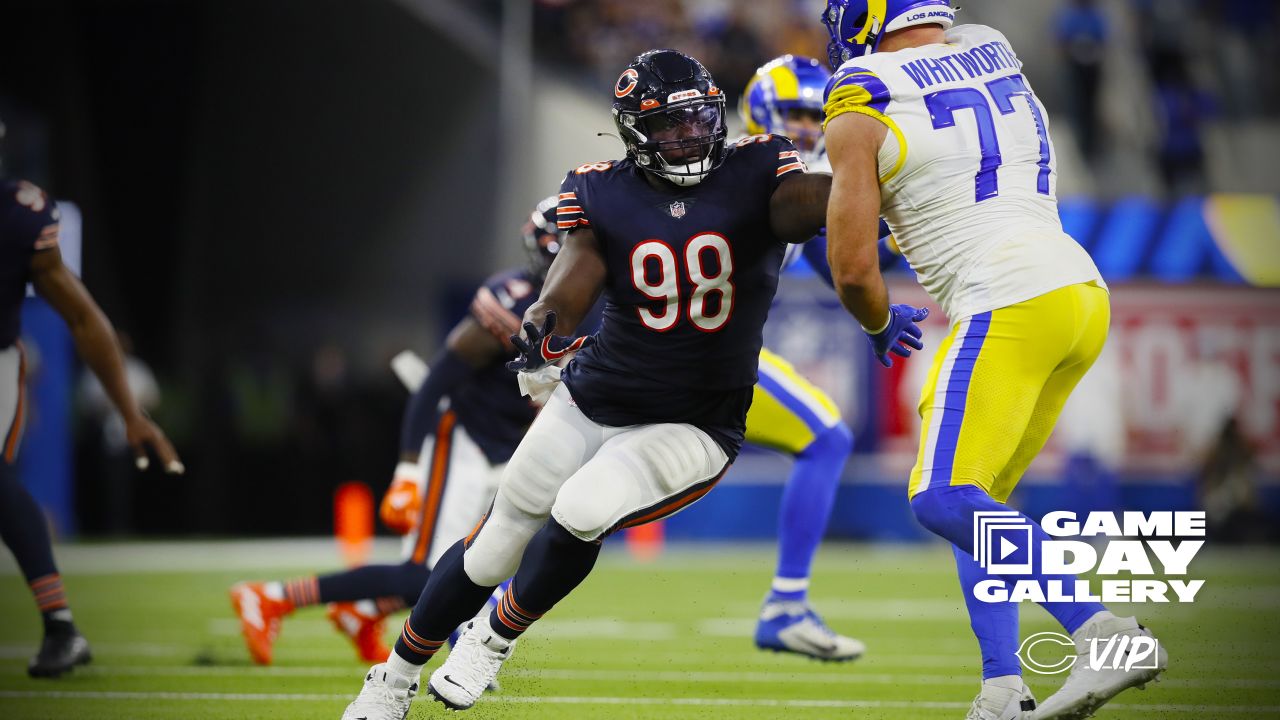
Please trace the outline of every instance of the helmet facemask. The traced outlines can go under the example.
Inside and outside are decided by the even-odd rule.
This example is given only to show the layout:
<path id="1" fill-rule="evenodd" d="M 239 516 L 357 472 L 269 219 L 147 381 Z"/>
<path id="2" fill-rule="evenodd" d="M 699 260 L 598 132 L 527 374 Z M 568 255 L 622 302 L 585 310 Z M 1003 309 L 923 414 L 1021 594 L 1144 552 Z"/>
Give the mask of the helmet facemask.
<path id="1" fill-rule="evenodd" d="M 695 186 L 722 163 L 727 132 L 724 119 L 724 96 L 719 95 L 698 97 L 636 113 L 615 111 L 615 120 L 628 148 L 641 168 L 653 173 L 678 186 Z"/>

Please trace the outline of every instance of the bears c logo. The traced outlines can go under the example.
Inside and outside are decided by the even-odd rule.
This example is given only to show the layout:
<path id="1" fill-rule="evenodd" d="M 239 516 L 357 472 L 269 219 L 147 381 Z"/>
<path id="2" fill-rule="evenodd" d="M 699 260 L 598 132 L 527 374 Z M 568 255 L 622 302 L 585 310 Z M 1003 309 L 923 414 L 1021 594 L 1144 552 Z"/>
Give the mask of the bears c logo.
<path id="1" fill-rule="evenodd" d="M 633 68 L 627 68 L 620 76 L 615 87 L 615 97 L 622 98 L 630 94 L 638 84 L 638 72 Z"/>

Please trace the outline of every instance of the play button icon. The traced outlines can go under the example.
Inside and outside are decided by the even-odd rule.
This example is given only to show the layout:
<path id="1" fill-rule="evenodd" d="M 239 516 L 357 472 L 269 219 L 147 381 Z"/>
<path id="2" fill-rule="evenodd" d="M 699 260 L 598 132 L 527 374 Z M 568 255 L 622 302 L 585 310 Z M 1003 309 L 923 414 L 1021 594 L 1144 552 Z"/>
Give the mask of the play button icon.
<path id="1" fill-rule="evenodd" d="M 999 559 L 1003 560 L 1019 550 L 1018 546 L 1012 542 L 1007 538 L 1002 536 L 1000 539 L 1000 550 Z"/>

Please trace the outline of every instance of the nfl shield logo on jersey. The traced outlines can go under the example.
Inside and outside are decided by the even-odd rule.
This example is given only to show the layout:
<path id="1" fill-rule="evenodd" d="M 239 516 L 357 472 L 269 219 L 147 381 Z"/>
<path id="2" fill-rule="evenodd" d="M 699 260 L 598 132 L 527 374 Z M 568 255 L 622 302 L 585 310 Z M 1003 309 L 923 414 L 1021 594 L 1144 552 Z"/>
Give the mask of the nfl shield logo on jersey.
<path id="1" fill-rule="evenodd" d="M 668 209 L 671 216 L 676 219 L 679 219 L 685 216 L 686 212 L 686 207 L 684 202 L 680 201 L 676 201 L 671 203 Z"/>

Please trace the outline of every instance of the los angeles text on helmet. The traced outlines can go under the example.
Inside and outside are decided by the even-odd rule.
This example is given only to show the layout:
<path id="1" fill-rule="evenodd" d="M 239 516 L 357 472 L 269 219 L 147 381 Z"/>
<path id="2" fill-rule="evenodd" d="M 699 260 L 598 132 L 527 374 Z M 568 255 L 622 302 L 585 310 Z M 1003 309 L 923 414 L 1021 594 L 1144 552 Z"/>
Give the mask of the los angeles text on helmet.
<path id="1" fill-rule="evenodd" d="M 1100 592 L 1094 594 L 1088 580 L 1014 579 L 1020 570 L 1010 572 L 998 567 L 987 568 L 1005 578 L 980 581 L 974 588 L 974 597 L 985 602 L 1052 602 L 1091 601 L 1107 603 L 1124 602 L 1193 602 L 1205 580 L 1186 578 L 1190 563 L 1204 545 L 1205 522 L 1204 511 L 1136 513 L 1091 512 L 1081 522 L 1073 512 L 1060 511 L 1046 514 L 1041 521 L 1042 530 L 1056 538 L 1095 538 L 1092 543 L 1082 539 L 1045 540 L 1034 546 L 1040 555 L 1037 567 L 1041 578 L 1054 575 L 1078 575 L 1095 569 Z M 1119 538 L 1099 546 L 1096 538 Z M 1025 574 L 1030 574 L 1032 561 L 1028 552 Z M 1112 579 L 1116 576 L 1147 576 L 1140 578 Z"/>

